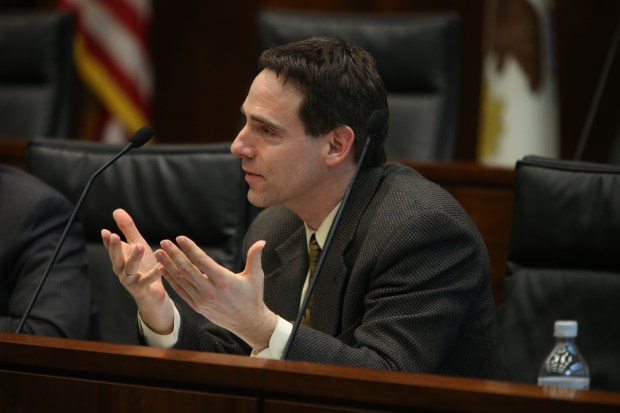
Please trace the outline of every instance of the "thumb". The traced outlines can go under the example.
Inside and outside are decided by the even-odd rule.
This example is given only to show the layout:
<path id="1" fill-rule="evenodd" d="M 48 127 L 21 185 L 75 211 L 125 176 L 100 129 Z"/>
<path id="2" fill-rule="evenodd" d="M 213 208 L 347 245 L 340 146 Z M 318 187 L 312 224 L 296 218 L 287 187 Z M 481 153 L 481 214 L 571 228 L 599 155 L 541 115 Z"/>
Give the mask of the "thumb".
<path id="1" fill-rule="evenodd" d="M 258 274 L 263 274 L 262 265 L 262 252 L 266 242 L 262 240 L 258 241 L 251 246 L 248 252 L 247 260 L 246 265 L 244 272 L 245 275 L 250 275 L 255 276 Z"/>

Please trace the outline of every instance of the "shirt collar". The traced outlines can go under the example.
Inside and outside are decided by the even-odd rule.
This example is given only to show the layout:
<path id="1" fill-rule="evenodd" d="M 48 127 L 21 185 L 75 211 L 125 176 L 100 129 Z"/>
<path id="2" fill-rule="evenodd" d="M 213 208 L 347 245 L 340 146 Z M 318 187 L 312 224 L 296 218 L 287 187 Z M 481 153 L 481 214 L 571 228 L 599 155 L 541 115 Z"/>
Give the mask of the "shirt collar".
<path id="1" fill-rule="evenodd" d="M 325 243 L 331 227 L 342 201 L 340 201 L 328 215 L 320 225 L 316 231 L 311 228 L 305 223 L 304 223 L 306 234 L 307 245 L 309 245 L 310 238 L 314 233 L 317 242 L 322 250 Z"/>

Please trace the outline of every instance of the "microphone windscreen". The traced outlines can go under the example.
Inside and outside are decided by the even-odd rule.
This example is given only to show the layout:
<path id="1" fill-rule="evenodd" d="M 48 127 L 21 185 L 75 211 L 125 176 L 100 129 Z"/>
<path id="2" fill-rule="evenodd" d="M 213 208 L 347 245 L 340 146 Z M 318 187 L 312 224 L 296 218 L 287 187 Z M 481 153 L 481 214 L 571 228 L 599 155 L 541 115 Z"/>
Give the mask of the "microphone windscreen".
<path id="1" fill-rule="evenodd" d="M 385 125 L 387 119 L 387 115 L 385 111 L 376 109 L 372 112 L 367 122 L 366 126 L 367 134 L 373 136 L 379 134 L 383 129 Z"/>
<path id="2" fill-rule="evenodd" d="M 155 131 L 151 126 L 145 125 L 136 131 L 133 135 L 130 140 L 134 148 L 138 148 L 142 146 L 147 142 L 155 135 Z"/>

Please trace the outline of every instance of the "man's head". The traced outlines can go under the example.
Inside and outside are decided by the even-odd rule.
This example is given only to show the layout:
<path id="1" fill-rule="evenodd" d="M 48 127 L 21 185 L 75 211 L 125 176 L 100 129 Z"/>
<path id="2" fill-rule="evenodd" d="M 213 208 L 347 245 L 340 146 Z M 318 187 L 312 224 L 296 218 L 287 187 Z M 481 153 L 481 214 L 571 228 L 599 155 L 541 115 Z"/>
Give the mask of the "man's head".
<path id="1" fill-rule="evenodd" d="M 383 84 L 375 69 L 372 57 L 362 50 L 335 39 L 310 39 L 304 41 L 271 49 L 260 57 L 260 72 L 255 78 L 241 107 L 246 122 L 231 146 L 232 153 L 241 158 L 246 181 L 249 185 L 248 198 L 254 205 L 261 207 L 283 205 L 292 210 L 313 228 L 317 227 L 342 198 L 353 175 L 366 137 L 366 123 L 374 109 L 387 110 L 387 100 Z M 364 166 L 384 163 L 383 136 L 375 136 L 365 159 Z"/>
<path id="2" fill-rule="evenodd" d="M 307 134 L 311 136 L 319 136 L 339 126 L 347 125 L 355 132 L 355 141 L 354 145 L 355 159 L 359 159 L 367 133 L 366 124 L 373 110 L 379 109 L 388 113 L 387 97 L 384 84 L 376 69 L 374 58 L 367 52 L 362 49 L 335 38 L 312 38 L 301 41 L 271 48 L 261 54 L 258 64 L 260 70 L 271 70 L 287 82 L 292 82 L 302 93 L 303 97 L 299 111 L 299 117 L 303 123 Z M 387 131 L 387 125 L 382 134 L 374 138 L 373 145 L 369 148 L 364 166 L 376 166 L 385 162 L 384 142 Z"/>

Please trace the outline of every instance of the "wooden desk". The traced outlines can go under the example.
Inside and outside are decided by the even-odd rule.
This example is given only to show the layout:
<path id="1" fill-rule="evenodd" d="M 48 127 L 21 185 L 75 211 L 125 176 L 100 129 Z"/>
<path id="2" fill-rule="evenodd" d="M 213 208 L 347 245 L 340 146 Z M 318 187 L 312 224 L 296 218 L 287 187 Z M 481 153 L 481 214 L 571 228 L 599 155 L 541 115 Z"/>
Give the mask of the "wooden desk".
<path id="1" fill-rule="evenodd" d="M 620 412 L 620 393 L 598 391 L 553 393 L 536 386 L 494 381 L 383 371 L 288 361 L 263 360 L 246 357 L 62 339 L 4 333 L 0 333 L 0 411 L 39 412 L 49 411 L 78 412 L 232 412 L 261 412 L 265 413 L 296 412 L 402 412 L 406 411 L 523 413 L 528 412 Z"/>

